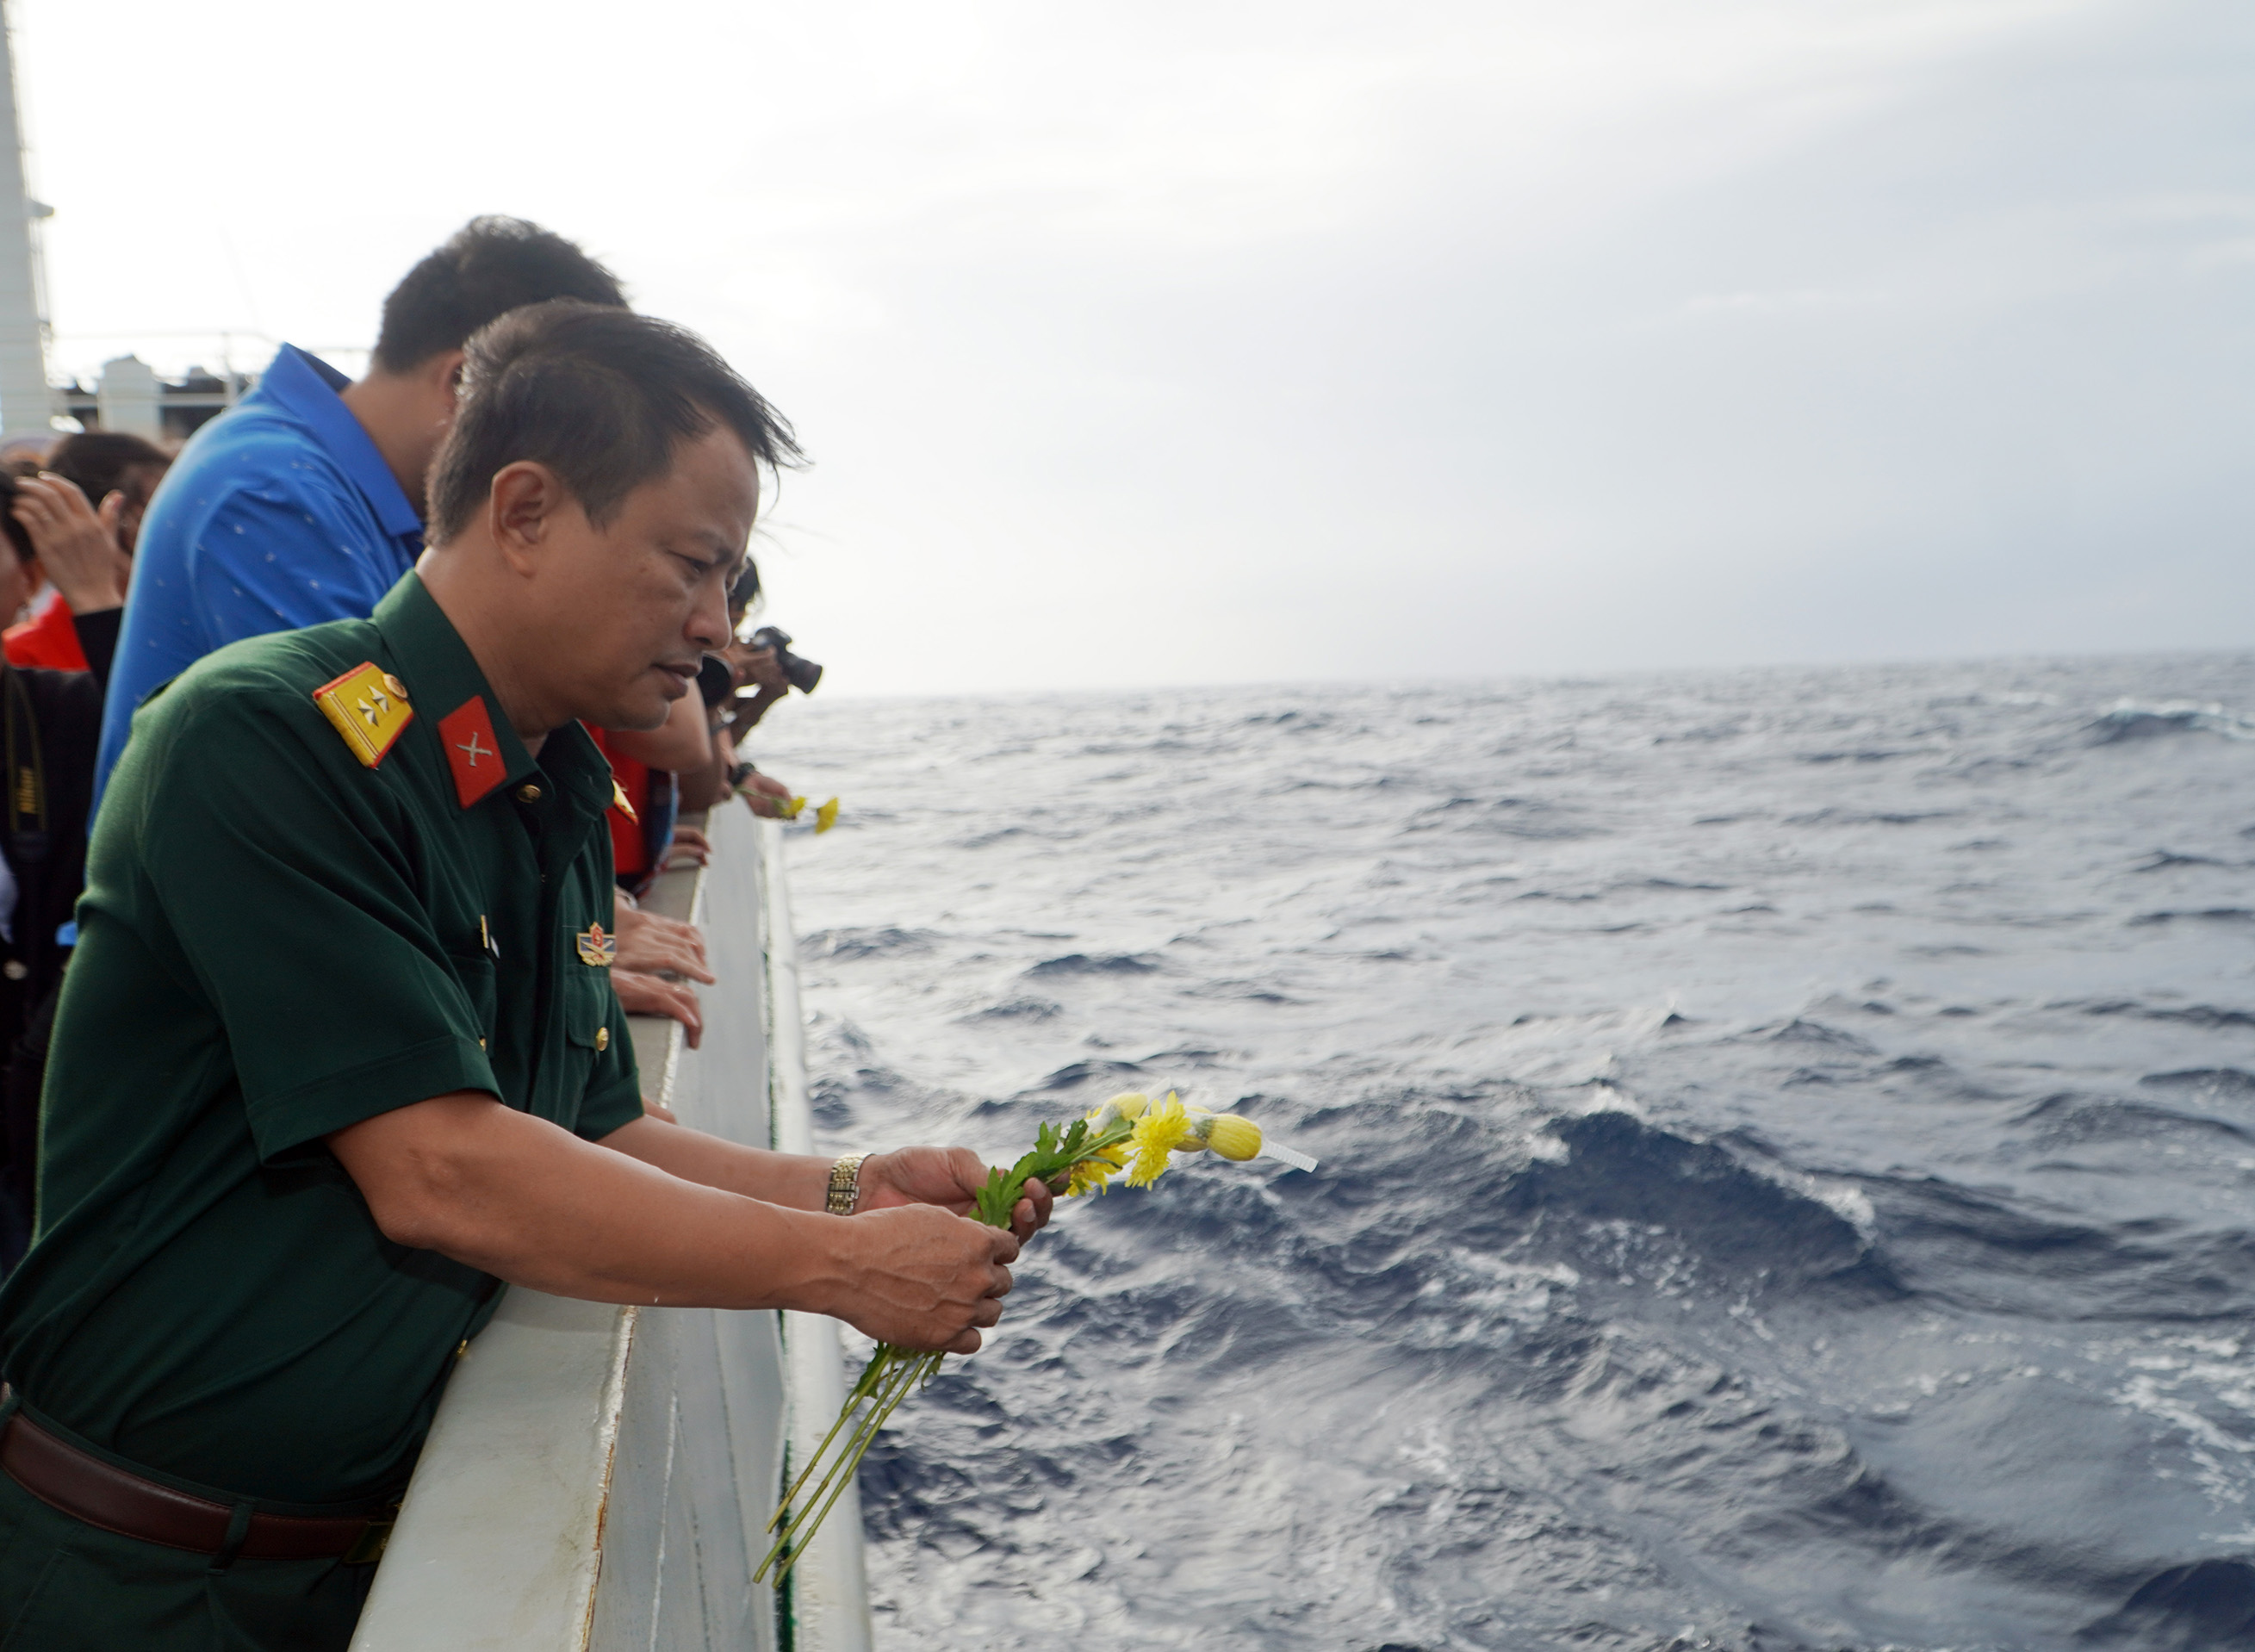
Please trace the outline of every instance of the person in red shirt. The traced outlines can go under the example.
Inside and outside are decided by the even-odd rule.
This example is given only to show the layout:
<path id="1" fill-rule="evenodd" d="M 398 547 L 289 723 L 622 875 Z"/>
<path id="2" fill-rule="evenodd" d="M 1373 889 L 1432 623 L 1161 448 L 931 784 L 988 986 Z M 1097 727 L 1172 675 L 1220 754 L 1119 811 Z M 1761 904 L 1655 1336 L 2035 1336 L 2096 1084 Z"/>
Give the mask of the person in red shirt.
<path id="1" fill-rule="evenodd" d="M 8 509 L 14 524 L 23 531 L 31 554 L 20 559 L 25 582 L 16 589 L 36 589 L 43 582 L 55 592 L 60 629 L 41 627 L 33 639 L 18 638 L 19 627 L 6 633 L 8 663 L 21 667 L 84 671 L 97 643 L 105 660 L 113 655 L 120 629 L 128 564 L 116 545 L 116 494 L 112 492 L 109 510 L 99 517 L 74 483 L 50 474 L 34 478 L 12 478 Z"/>
<path id="2" fill-rule="evenodd" d="M 115 573 L 116 601 L 108 601 L 108 580 L 96 597 L 105 609 L 121 608 L 140 521 L 171 460 L 163 451 L 142 438 L 123 432 L 95 431 L 71 435 L 55 446 L 39 476 L 24 479 L 22 520 L 31 528 L 45 564 L 64 560 L 51 549 L 57 534 L 102 535 L 107 554 L 100 559 Z M 14 665 L 68 671 L 89 669 L 74 616 L 102 611 L 85 609 L 52 585 L 29 619 L 0 633 L 0 649 Z"/>
<path id="3" fill-rule="evenodd" d="M 81 643 L 71 607 L 52 586 L 32 608 L 32 617 L 0 631 L 0 648 L 10 664 L 78 672 L 90 669 Z"/>

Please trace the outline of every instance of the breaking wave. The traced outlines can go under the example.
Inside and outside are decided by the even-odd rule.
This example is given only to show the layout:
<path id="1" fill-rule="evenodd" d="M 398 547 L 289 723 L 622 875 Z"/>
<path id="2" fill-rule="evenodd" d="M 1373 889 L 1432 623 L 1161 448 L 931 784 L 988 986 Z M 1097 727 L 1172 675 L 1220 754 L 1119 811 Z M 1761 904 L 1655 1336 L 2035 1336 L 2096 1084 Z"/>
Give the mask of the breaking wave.
<path id="1" fill-rule="evenodd" d="M 2234 740 L 2255 740 L 2255 723 L 2227 711 L 2218 703 L 2199 704 L 2181 701 L 2154 704 L 2124 699 L 2103 712 L 2087 726 L 2095 745 L 2195 734 L 2210 734 Z"/>

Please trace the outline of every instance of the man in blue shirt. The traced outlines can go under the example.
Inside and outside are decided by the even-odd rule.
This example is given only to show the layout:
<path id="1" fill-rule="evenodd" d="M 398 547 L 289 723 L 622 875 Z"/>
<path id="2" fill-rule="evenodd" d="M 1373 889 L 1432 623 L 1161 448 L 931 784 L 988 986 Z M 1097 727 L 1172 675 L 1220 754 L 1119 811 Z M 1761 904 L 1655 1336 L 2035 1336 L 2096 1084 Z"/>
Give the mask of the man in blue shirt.
<path id="1" fill-rule="evenodd" d="M 423 550 L 424 475 L 452 423 L 465 341 L 486 323 L 518 306 L 561 297 L 623 307 L 626 299 L 612 274 L 567 240 L 518 219 L 480 217 L 419 263 L 387 298 L 369 375 L 355 383 L 309 353 L 285 344 L 253 393 L 197 435 L 157 494 L 140 531 L 135 571 L 109 686 L 96 775 L 95 805 L 124 747 L 134 712 L 150 692 L 216 648 L 247 636 L 369 615 Z"/>

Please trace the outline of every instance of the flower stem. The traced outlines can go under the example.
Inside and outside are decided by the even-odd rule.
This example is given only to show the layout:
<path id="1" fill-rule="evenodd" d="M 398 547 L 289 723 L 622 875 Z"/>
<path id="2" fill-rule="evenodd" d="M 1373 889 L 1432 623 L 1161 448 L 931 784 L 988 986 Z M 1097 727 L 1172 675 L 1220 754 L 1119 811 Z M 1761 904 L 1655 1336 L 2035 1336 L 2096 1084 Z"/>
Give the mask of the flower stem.
<path id="1" fill-rule="evenodd" d="M 779 1502 L 765 1529 L 773 1530 L 784 1518 L 839 1433 L 854 1413 L 860 1402 L 875 1391 L 882 1376 L 902 1360 L 902 1353 L 889 1345 L 880 1345 L 826 1436 L 810 1456 L 806 1466 Z"/>
<path id="2" fill-rule="evenodd" d="M 840 1484 L 832 1491 L 833 1482 L 850 1482 L 853 1473 L 882 1423 L 910 1390 L 924 1360 L 903 1358 L 896 1350 L 884 1379 L 872 1393 L 868 1409 L 861 1413 L 840 1452 L 832 1459 L 805 1501 L 783 1529 L 754 1578 L 758 1582 L 812 1515 L 806 1536 L 810 1540 L 820 1525 L 820 1515 L 813 1513 L 818 1502 L 823 1515 L 844 1487 Z M 789 1569 L 788 1561 L 776 1577 L 778 1585 Z M 821 1501 L 825 1491 L 832 1493 L 827 1503 Z M 787 1501 L 778 1515 L 788 1511 L 791 1505 Z"/>
<path id="3" fill-rule="evenodd" d="M 945 1354 L 935 1354 L 910 1367 L 908 1381 L 902 1383 L 876 1414 L 839 1466 L 843 1472 L 836 1475 L 838 1483 L 815 1515 L 808 1533 L 809 1542 L 819 1529 L 831 1508 L 854 1482 L 860 1461 L 884 1422 L 914 1387 L 917 1370 L 927 1366 L 934 1373 Z M 788 1576 L 797 1557 L 805 1551 L 803 1543 L 786 1556 L 774 1579 L 778 1587 Z"/>

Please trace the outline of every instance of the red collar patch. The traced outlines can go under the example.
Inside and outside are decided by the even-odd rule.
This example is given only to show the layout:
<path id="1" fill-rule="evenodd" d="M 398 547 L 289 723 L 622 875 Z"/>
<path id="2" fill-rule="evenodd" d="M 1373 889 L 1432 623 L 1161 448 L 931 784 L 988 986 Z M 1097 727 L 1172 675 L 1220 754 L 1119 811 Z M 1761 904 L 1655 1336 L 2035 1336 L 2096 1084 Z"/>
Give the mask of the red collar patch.
<path id="1" fill-rule="evenodd" d="M 461 807 L 473 805 L 502 784 L 507 774 L 483 696 L 475 696 L 440 720 L 438 726 Z"/>

